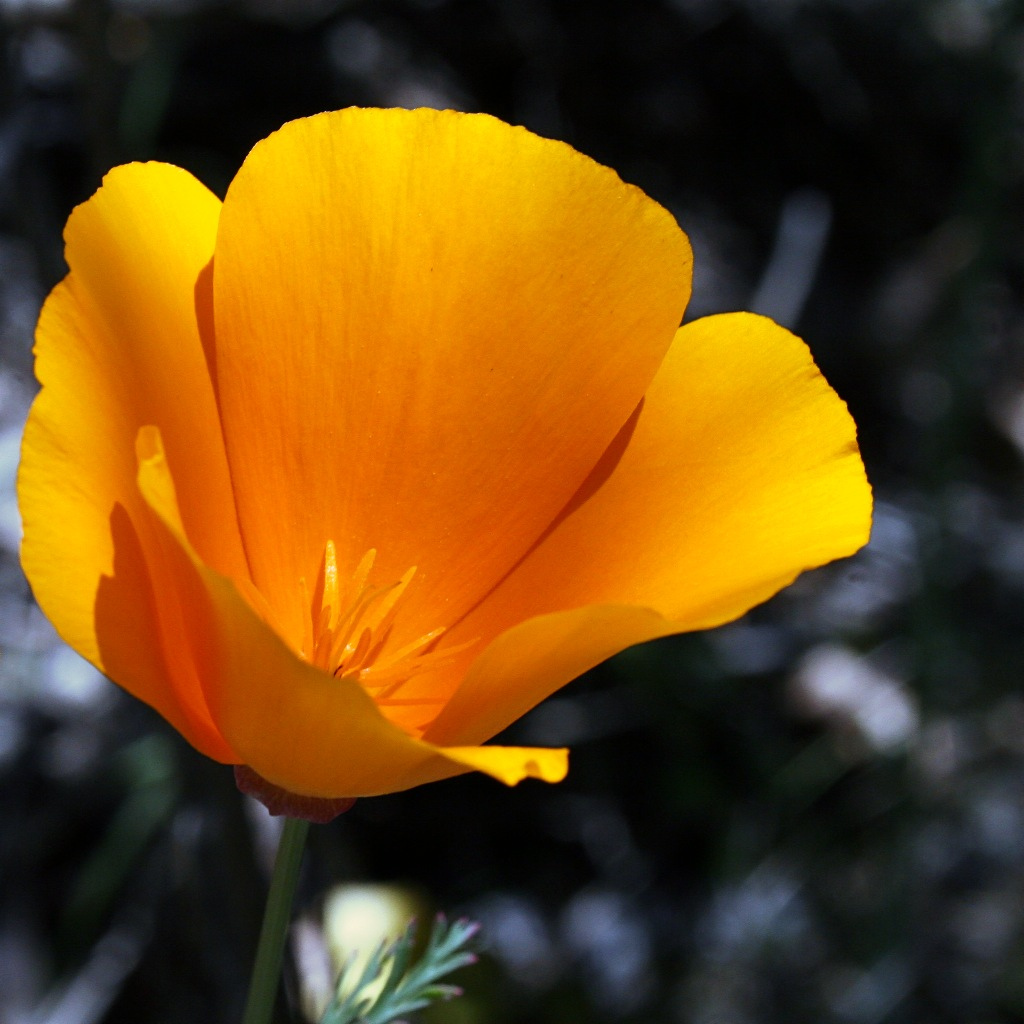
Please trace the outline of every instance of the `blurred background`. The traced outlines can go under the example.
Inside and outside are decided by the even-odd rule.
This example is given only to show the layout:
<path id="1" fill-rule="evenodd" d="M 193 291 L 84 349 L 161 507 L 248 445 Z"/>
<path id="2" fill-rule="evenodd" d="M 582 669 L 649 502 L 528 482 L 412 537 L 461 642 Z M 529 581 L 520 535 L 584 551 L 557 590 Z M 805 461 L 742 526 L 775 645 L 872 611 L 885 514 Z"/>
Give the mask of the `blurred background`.
<path id="1" fill-rule="evenodd" d="M 64 272 L 60 234 L 66 216 L 114 163 L 154 157 L 184 165 L 221 195 L 251 145 L 290 118 L 351 104 L 479 109 L 563 140 L 609 165 L 671 209 L 694 243 L 696 272 L 691 314 L 754 308 L 799 331 L 856 417 L 878 505 L 872 545 L 856 558 L 812 574 L 737 624 L 628 651 L 545 703 L 504 737 L 511 742 L 572 745 L 572 773 L 560 787 L 526 783 L 515 791 L 473 776 L 369 801 L 312 834 L 299 903 L 312 922 L 334 882 L 391 882 L 422 906 L 481 920 L 485 957 L 459 976 L 467 995 L 428 1016 L 452 1024 L 1024 1022 L 1024 695 L 1024 3 L 991 0 L 0 0 L 0 784 L 0 1021 L 4 1024 L 176 1024 L 238 1020 L 262 905 L 275 826 L 235 791 L 230 771 L 203 760 L 161 722 L 61 646 L 35 608 L 17 564 L 18 523 L 12 488 L 21 426 L 32 395 L 31 333 L 42 298 Z"/>

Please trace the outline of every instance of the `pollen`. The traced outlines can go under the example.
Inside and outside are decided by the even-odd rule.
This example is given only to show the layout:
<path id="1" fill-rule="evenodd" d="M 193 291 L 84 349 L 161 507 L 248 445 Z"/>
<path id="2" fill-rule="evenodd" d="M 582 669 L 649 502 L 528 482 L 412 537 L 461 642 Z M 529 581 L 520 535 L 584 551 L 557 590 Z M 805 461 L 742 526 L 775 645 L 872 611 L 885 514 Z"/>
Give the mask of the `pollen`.
<path id="1" fill-rule="evenodd" d="M 377 551 L 371 549 L 364 555 L 349 579 L 339 574 L 335 544 L 327 541 L 314 588 L 311 594 L 305 579 L 301 580 L 304 601 L 310 610 L 300 653 L 304 659 L 330 675 L 358 682 L 388 717 L 395 717 L 389 710 L 421 708 L 432 716 L 444 702 L 444 697 L 431 695 L 403 696 L 402 689 L 411 678 L 441 668 L 476 641 L 438 650 L 436 646 L 446 630 L 441 626 L 425 633 L 414 640 L 397 647 L 391 643 L 393 626 L 401 610 L 401 602 L 417 571 L 411 566 L 398 580 L 377 587 L 369 582 Z"/>

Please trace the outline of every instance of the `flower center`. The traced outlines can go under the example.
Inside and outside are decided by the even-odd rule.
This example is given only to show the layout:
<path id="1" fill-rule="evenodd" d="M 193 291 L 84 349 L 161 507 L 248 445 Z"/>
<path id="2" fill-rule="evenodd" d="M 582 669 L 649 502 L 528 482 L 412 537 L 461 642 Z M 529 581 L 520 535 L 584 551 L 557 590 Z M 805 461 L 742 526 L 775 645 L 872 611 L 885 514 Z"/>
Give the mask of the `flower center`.
<path id="1" fill-rule="evenodd" d="M 350 579 L 339 578 L 335 546 L 330 539 L 326 544 L 313 593 L 302 579 L 303 598 L 310 611 L 300 653 L 305 660 L 336 677 L 356 680 L 389 718 L 413 732 L 426 726 L 426 721 L 415 726 L 408 712 L 421 709 L 430 711 L 429 721 L 444 702 L 444 697 L 428 692 L 400 692 L 412 678 L 442 667 L 475 641 L 436 651 L 435 647 L 446 628 L 437 628 L 397 648 L 389 642 L 401 601 L 417 570 L 412 566 L 399 580 L 380 587 L 368 583 L 376 553 L 373 548 L 364 555 Z"/>

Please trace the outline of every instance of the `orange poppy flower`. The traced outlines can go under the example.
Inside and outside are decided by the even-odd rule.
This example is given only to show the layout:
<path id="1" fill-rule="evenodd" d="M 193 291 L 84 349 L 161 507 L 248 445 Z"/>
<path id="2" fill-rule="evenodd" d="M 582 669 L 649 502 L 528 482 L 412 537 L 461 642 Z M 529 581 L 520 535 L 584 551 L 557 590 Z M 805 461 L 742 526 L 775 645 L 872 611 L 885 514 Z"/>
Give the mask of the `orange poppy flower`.
<path id="1" fill-rule="evenodd" d="M 690 292 L 691 252 L 685 236 L 664 208 L 572 148 L 486 116 L 448 112 L 350 109 L 291 122 L 252 149 L 222 203 L 185 170 L 156 162 L 117 167 L 67 222 L 68 274 L 44 303 L 37 332 L 36 371 L 42 386 L 26 426 L 18 490 L 24 523 L 23 565 L 41 607 L 67 642 L 120 685 L 155 708 L 198 750 L 272 789 L 322 799 L 382 794 L 477 769 L 511 785 L 526 776 L 561 780 L 567 752 L 481 745 L 556 689 L 627 645 L 729 621 L 789 583 L 800 571 L 857 550 L 869 533 L 870 497 L 850 417 L 798 339 L 766 319 L 740 312 L 679 325 Z"/>

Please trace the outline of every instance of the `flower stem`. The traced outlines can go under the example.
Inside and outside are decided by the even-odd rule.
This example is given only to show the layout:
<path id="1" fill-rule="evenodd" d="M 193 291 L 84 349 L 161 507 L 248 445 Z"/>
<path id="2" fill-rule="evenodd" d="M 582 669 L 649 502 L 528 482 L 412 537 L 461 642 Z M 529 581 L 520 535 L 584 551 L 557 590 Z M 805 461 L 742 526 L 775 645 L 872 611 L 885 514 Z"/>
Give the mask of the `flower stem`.
<path id="1" fill-rule="evenodd" d="M 279 985 L 283 953 L 304 846 L 310 821 L 288 817 L 285 821 L 276 857 L 242 1024 L 270 1024 Z"/>

